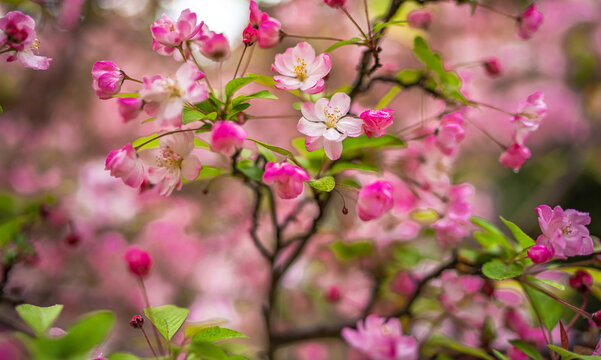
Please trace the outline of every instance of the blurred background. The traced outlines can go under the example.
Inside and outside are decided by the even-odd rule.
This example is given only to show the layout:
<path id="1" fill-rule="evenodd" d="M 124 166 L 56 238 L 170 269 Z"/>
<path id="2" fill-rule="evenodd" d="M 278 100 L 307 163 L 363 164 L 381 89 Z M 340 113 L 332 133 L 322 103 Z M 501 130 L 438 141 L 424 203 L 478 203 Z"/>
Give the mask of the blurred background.
<path id="1" fill-rule="evenodd" d="M 12 305 L 22 301 L 39 305 L 66 304 L 57 326 L 65 326 L 81 313 L 100 308 L 117 311 L 118 328 L 104 348 L 108 352 L 117 349 L 144 354 L 143 340 L 127 323 L 144 306 L 134 279 L 127 273 L 122 255 L 128 244 L 138 244 L 153 253 L 156 265 L 147 283 L 152 305 L 172 303 L 191 308 L 190 320 L 225 319 L 228 327 L 254 336 L 237 344 L 250 354 L 261 347 L 263 324 L 260 311 L 266 284 L 266 266 L 249 239 L 251 193 L 236 180 L 225 177 L 185 185 L 183 190 L 165 199 L 151 192 L 139 194 L 104 171 L 104 160 L 109 151 L 154 131 L 152 123 L 121 123 L 115 100 L 99 101 L 92 90 L 91 67 L 98 60 L 111 60 L 132 77 L 173 74 L 179 63 L 153 52 L 149 26 L 164 12 L 175 18 L 188 7 L 215 32 L 224 32 L 230 41 L 232 54 L 221 70 L 208 60 L 203 63 L 212 82 L 224 84 L 231 78 L 241 52 L 241 33 L 248 21 L 248 0 L 93 0 L 37 1 L 0 1 L 0 15 L 17 8 L 36 19 L 42 54 L 53 58 L 49 71 L 32 71 L 14 63 L 0 62 L 0 103 L 5 111 L 0 116 L 0 221 L 36 213 L 35 220 L 22 229 L 23 242 L 2 247 L 3 291 L 0 298 L 0 328 L 9 331 L 20 328 Z M 420 67 L 411 50 L 415 34 L 425 36 L 447 65 L 460 73 L 469 98 L 512 111 L 532 93 L 541 90 L 550 109 L 542 127 L 528 140 L 533 156 L 517 174 L 498 164 L 499 147 L 468 123 L 468 134 L 452 172 L 455 182 L 472 182 L 477 189 L 476 215 L 498 222 L 498 215 L 514 221 L 535 238 L 539 233 L 534 207 L 544 203 L 591 212 L 591 234 L 601 235 L 601 4 L 595 0 L 543 0 L 538 3 L 546 21 L 530 41 L 518 39 L 514 20 L 479 8 L 472 17 L 469 7 L 446 2 L 427 6 L 435 15 L 429 32 L 399 26 L 391 28 L 383 45 L 381 73 L 393 74 L 407 67 Z M 354 317 L 369 295 L 368 261 L 342 265 L 332 255 L 327 245 L 337 239 L 356 239 L 380 227 L 371 224 L 367 231 L 355 222 L 353 194 L 346 198 L 351 214 L 345 217 L 340 211 L 332 211 L 327 228 L 283 282 L 287 293 L 282 296 L 281 318 L 289 324 L 304 325 Z M 281 21 L 287 34 L 356 37 L 355 28 L 339 12 L 324 5 L 322 0 L 261 0 L 260 8 Z M 292 106 L 295 97 L 278 91 L 279 101 L 253 100 L 252 115 L 275 117 L 250 120 L 245 126 L 250 136 L 286 148 L 299 135 L 295 128 L 300 115 Z M 443 105 L 418 90 L 402 91 L 388 106 L 395 110 L 395 122 L 389 133 L 399 132 L 402 128 L 440 112 Z M 333 68 L 326 87 L 331 92 L 353 80 L 361 50 L 347 45 L 332 52 Z M 472 110 L 469 117 L 506 145 L 510 142 L 511 124 L 507 115 L 489 110 Z M 343 358 L 344 345 L 332 339 L 326 348 L 323 342 L 287 348 L 283 358 L 300 359 Z M 255 49 L 248 72 L 269 75 L 274 56 L 297 43 L 287 38 L 273 50 Z M 368 95 L 358 97 L 353 109 L 374 107 L 389 87 L 377 84 Z M 486 1 L 503 12 L 519 15 L 530 1 Z M 497 57 L 503 66 L 502 76 L 490 78 L 479 63 L 489 57 Z M 384 12 L 389 0 L 369 0 L 370 12 L 374 17 Z M 202 164 L 226 167 L 225 159 L 205 151 Z M 342 301 L 332 301 L 327 295 L 332 283 L 342 287 Z M 308 208 L 293 226 L 300 230 L 315 210 Z M 408 1 L 396 17 L 401 20 L 417 5 Z M 332 42 L 312 40 L 317 53 L 324 51 Z M 350 13 L 362 15 L 359 1 L 350 1 Z M 403 235 L 392 232 L 386 241 L 403 243 Z M 281 201 L 285 214 L 294 208 L 294 202 Z M 126 93 L 138 88 L 126 82 Z M 343 207 L 338 198 L 333 207 Z"/>

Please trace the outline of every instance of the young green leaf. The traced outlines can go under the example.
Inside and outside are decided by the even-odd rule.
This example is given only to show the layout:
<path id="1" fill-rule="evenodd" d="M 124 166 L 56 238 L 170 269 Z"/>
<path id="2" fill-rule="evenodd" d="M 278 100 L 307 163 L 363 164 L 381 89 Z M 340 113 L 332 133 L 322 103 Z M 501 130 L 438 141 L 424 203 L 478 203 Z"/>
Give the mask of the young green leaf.
<path id="1" fill-rule="evenodd" d="M 233 330 L 216 326 L 206 328 L 202 329 L 195 334 L 192 339 L 192 342 L 212 342 L 220 340 L 232 339 L 241 338 L 249 338 L 243 334 Z"/>
<path id="2" fill-rule="evenodd" d="M 388 147 L 405 147 L 406 143 L 398 137 L 391 135 L 385 135 L 381 137 L 375 138 L 369 138 L 365 134 L 358 137 L 352 138 L 348 138 L 343 141 L 343 153 L 348 152 L 353 150 L 364 149 L 376 149 Z"/>
<path id="3" fill-rule="evenodd" d="M 474 236 L 479 242 L 486 241 L 487 244 L 494 245 L 498 244 L 502 246 L 509 252 L 514 252 L 508 240 L 500 229 L 499 229 L 494 225 L 486 220 L 482 218 L 476 217 L 472 217 L 470 220 L 473 224 L 481 228 L 487 232 L 485 233 L 479 232 L 475 232 Z"/>
<path id="4" fill-rule="evenodd" d="M 257 79 L 253 76 L 250 76 L 246 77 L 242 77 L 234 79 L 229 82 L 228 83 L 225 88 L 225 96 L 226 98 L 230 98 L 235 92 L 244 86 L 256 80 Z"/>
<path id="5" fill-rule="evenodd" d="M 294 156 L 290 151 L 277 146 L 273 145 L 257 140 L 249 138 L 247 140 L 253 141 L 257 144 L 262 146 L 272 151 L 277 153 L 288 157 L 291 161 L 300 166 L 300 165 L 296 160 Z"/>
<path id="6" fill-rule="evenodd" d="M 520 245 L 522 249 L 525 249 L 535 245 L 535 241 L 529 236 L 525 233 L 516 225 L 512 222 L 507 220 L 501 216 L 500 218 L 505 224 L 509 228 L 513 235 Z"/>
<path id="7" fill-rule="evenodd" d="M 23 304 L 16 307 L 16 310 L 20 316 L 34 331 L 39 336 L 44 336 L 48 329 L 49 329 L 60 314 L 63 308 L 63 305 L 55 305 L 48 307 L 40 307 L 28 304 Z"/>
<path id="8" fill-rule="evenodd" d="M 539 278 L 536 278 L 530 275 L 527 277 L 529 281 L 536 282 L 547 285 L 559 290 L 563 291 L 565 290 L 565 286 L 557 282 L 551 280 Z"/>
<path id="9" fill-rule="evenodd" d="M 172 338 L 182 325 L 186 319 L 189 313 L 188 309 L 178 307 L 174 305 L 165 305 L 157 307 L 151 307 L 144 309 L 145 316 L 150 319 L 162 335 L 168 340 Z"/>
<path id="10" fill-rule="evenodd" d="M 563 305 L 553 299 L 533 288 L 527 285 L 522 285 L 523 289 L 530 300 L 533 306 L 540 315 L 544 326 L 550 331 L 554 329 L 563 312 Z"/>
<path id="11" fill-rule="evenodd" d="M 310 186 L 319 191 L 326 192 L 331 192 L 334 188 L 336 186 L 334 177 L 330 176 L 326 176 L 316 180 L 312 180 L 309 182 Z"/>
<path id="12" fill-rule="evenodd" d="M 128 353 L 114 353 L 108 357 L 108 360 L 141 360 L 138 357 Z"/>
<path id="13" fill-rule="evenodd" d="M 325 52 L 331 52 L 336 49 L 343 46 L 348 45 L 356 44 L 358 45 L 362 45 L 362 39 L 358 37 L 354 37 L 348 40 L 342 40 L 335 43 L 329 47 L 327 48 Z"/>
<path id="14" fill-rule="evenodd" d="M 493 354 L 500 360 L 512 360 L 497 350 L 493 350 Z"/>
<path id="15" fill-rule="evenodd" d="M 520 340 L 509 340 L 509 342 L 531 358 L 535 360 L 543 360 L 542 356 L 534 346 L 524 341 Z"/>
<path id="16" fill-rule="evenodd" d="M 64 337 L 56 339 L 64 359 L 68 359 L 75 355 L 81 355 L 86 354 L 99 345 L 105 340 L 114 324 L 115 320 L 115 315 L 109 311 L 99 311 L 88 314 L 82 319 L 70 327 Z"/>
<path id="17" fill-rule="evenodd" d="M 554 345 L 547 345 L 549 348 L 558 354 L 561 355 L 562 359 L 563 360 L 581 359 L 582 360 L 601 360 L 601 356 L 583 355 L 572 352 L 561 348 L 561 347 Z"/>
<path id="18" fill-rule="evenodd" d="M 274 163 L 277 162 L 277 158 L 273 152 L 273 151 L 270 150 L 262 145 L 258 143 L 256 144 L 257 148 L 260 154 L 264 156 L 267 161 L 274 162 Z"/>
<path id="19" fill-rule="evenodd" d="M 519 276 L 524 273 L 524 268 L 521 264 L 517 263 L 504 264 L 503 262 L 497 260 L 493 260 L 484 264 L 482 268 L 482 272 L 488 277 L 495 280 L 503 280 Z"/>
<path id="20" fill-rule="evenodd" d="M 204 342 L 198 341 L 190 344 L 188 352 L 195 355 L 199 356 L 202 360 L 228 360 L 228 356 L 223 349 L 209 342 Z"/>
<path id="21" fill-rule="evenodd" d="M 433 335 L 427 342 L 426 346 L 430 348 L 437 347 L 443 347 L 451 349 L 455 351 L 473 356 L 481 359 L 490 360 L 495 360 L 491 356 L 487 354 L 485 350 L 469 347 L 460 343 L 455 340 L 445 337 L 441 335 Z"/>
<path id="22" fill-rule="evenodd" d="M 340 240 L 339 240 L 330 245 L 331 248 L 339 259 L 344 260 L 350 260 L 359 257 L 367 256 L 371 255 L 373 251 L 373 247 L 371 242 L 367 241 L 362 241 L 350 243 L 346 243 Z"/>
<path id="23" fill-rule="evenodd" d="M 329 173 L 333 175 L 346 170 L 360 170 L 364 171 L 377 172 L 381 170 L 375 165 L 364 164 L 358 163 L 346 162 L 336 162 L 332 168 L 330 169 Z"/>

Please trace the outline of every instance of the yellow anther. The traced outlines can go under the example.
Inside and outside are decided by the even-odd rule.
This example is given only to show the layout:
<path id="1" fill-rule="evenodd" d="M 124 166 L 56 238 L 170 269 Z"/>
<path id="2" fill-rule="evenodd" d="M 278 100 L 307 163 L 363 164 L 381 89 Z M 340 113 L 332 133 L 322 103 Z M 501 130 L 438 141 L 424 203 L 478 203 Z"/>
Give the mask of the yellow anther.
<path id="1" fill-rule="evenodd" d="M 296 65 L 294 65 L 294 71 L 299 81 L 304 81 L 308 77 L 306 68 L 307 64 L 304 60 L 305 59 L 297 58 L 296 63 Z"/>

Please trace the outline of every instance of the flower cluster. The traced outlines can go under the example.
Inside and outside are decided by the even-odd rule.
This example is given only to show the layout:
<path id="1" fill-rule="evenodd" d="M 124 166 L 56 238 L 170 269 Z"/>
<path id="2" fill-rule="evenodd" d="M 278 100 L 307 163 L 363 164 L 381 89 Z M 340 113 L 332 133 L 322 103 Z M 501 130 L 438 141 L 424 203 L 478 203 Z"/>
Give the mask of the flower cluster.
<path id="1" fill-rule="evenodd" d="M 33 18 L 19 11 L 12 11 L 0 18 L 0 54 L 7 54 L 6 62 L 18 61 L 25 67 L 37 70 L 47 70 L 52 59 L 38 55 L 40 44 L 35 31 L 35 22 Z"/>

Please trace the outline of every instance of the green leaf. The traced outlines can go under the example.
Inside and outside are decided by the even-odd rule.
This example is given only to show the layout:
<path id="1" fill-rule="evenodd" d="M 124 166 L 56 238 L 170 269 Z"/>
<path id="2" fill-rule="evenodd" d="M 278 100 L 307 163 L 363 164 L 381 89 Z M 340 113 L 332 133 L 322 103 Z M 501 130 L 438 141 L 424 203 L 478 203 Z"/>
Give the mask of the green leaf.
<path id="1" fill-rule="evenodd" d="M 111 96 L 114 98 L 136 98 L 140 97 L 139 93 L 119 93 L 121 94 L 115 94 Z"/>
<path id="2" fill-rule="evenodd" d="M 405 20 L 394 20 L 396 21 L 392 21 L 381 23 L 376 23 L 373 27 L 372 33 L 376 34 L 381 30 L 388 26 L 393 25 L 404 24 L 408 22 Z"/>
<path id="3" fill-rule="evenodd" d="M 601 356 L 582 355 L 564 349 L 558 346 L 552 345 L 547 345 L 550 349 L 562 356 L 562 360 L 580 359 L 585 360 L 601 360 Z"/>
<path id="4" fill-rule="evenodd" d="M 262 145 L 257 143 L 257 148 L 260 154 L 264 156 L 267 161 L 274 162 L 274 163 L 277 162 L 277 158 L 272 151 L 268 149 Z"/>
<path id="5" fill-rule="evenodd" d="M 494 355 L 500 360 L 512 360 L 508 358 L 508 357 L 501 353 L 497 350 L 493 350 Z"/>
<path id="6" fill-rule="evenodd" d="M 421 261 L 422 257 L 420 253 L 417 249 L 409 247 L 402 247 L 394 250 L 394 257 L 403 268 L 411 269 L 415 266 Z"/>
<path id="7" fill-rule="evenodd" d="M 4 113 L 3 112 L 3 108 L 0 104 L 0 114 Z"/>
<path id="8" fill-rule="evenodd" d="M 330 176 L 326 176 L 316 180 L 311 180 L 309 183 L 310 186 L 319 191 L 326 192 L 331 192 L 334 188 L 336 186 L 334 177 Z"/>
<path id="9" fill-rule="evenodd" d="M 236 167 L 241 172 L 249 178 L 258 182 L 262 181 L 263 170 L 255 165 L 254 162 L 249 159 L 245 159 L 237 162 Z"/>
<path id="10" fill-rule="evenodd" d="M 186 183 L 192 182 L 209 178 L 216 177 L 222 174 L 223 173 L 223 169 L 214 166 L 204 165 L 203 165 L 201 170 L 198 175 L 196 179 L 192 180 L 189 180 L 183 179 L 183 182 Z"/>
<path id="11" fill-rule="evenodd" d="M 159 139 L 155 139 L 157 136 L 157 134 L 153 134 L 146 136 L 136 139 L 131 145 L 135 148 L 147 142 L 149 142 L 143 146 L 145 147 L 143 148 L 155 148 L 159 147 Z"/>
<path id="12" fill-rule="evenodd" d="M 519 276 L 524 273 L 524 268 L 521 264 L 517 263 L 505 264 L 502 262 L 497 260 L 493 260 L 484 264 L 482 268 L 482 272 L 488 277 L 495 280 L 503 280 Z"/>
<path id="13" fill-rule="evenodd" d="M 23 304 L 16 307 L 16 310 L 20 316 L 34 331 L 39 336 L 45 336 L 46 332 L 51 326 L 60 314 L 63 308 L 63 305 L 56 305 L 48 307 L 40 307 L 28 304 Z"/>
<path id="14" fill-rule="evenodd" d="M 250 74 L 249 72 L 248 77 L 252 77 L 254 82 L 265 86 L 274 87 L 275 83 L 275 81 L 272 76 L 263 75 L 251 73 Z"/>
<path id="15" fill-rule="evenodd" d="M 240 95 L 236 97 L 232 100 L 232 105 L 235 106 L 252 99 L 270 99 L 277 100 L 278 98 L 277 96 L 273 95 L 270 91 L 266 90 L 262 90 L 255 93 L 248 95 Z"/>
<path id="16" fill-rule="evenodd" d="M 367 256 L 371 255 L 373 251 L 373 247 L 371 242 L 367 241 L 361 241 L 350 243 L 346 243 L 340 240 L 339 240 L 330 245 L 331 248 L 339 259 L 344 260 L 349 260 L 360 257 Z"/>
<path id="17" fill-rule="evenodd" d="M 534 240 L 520 229 L 519 227 L 512 222 L 507 220 L 501 216 L 500 218 L 505 224 L 509 228 L 513 235 L 520 245 L 522 249 L 528 248 L 536 244 Z"/>
<path id="18" fill-rule="evenodd" d="M 182 124 L 187 124 L 195 121 L 202 120 L 206 118 L 205 114 L 199 111 L 186 108 L 184 108 L 182 112 Z"/>
<path id="19" fill-rule="evenodd" d="M 474 356 L 475 357 L 488 360 L 494 360 L 494 358 L 489 355 L 483 349 L 472 348 L 462 344 L 452 339 L 439 335 L 433 335 L 427 343 L 427 347 L 436 347 L 436 346 L 448 348 L 458 352 Z"/>
<path id="20" fill-rule="evenodd" d="M 407 85 L 411 85 L 416 83 L 421 79 L 423 78 L 424 74 L 424 70 L 418 69 L 403 69 L 398 75 L 397 73 L 397 78 L 402 84 Z"/>
<path id="21" fill-rule="evenodd" d="M 230 98 L 237 90 L 250 83 L 256 80 L 254 76 L 249 76 L 247 77 L 242 77 L 234 79 L 229 82 L 228 83 L 225 88 L 225 96 L 226 98 Z"/>
<path id="22" fill-rule="evenodd" d="M 544 325 L 550 332 L 554 329 L 563 312 L 563 308 L 560 303 L 535 289 L 527 285 L 522 285 L 523 288 L 534 307 L 541 316 Z"/>
<path id="23" fill-rule="evenodd" d="M 190 344 L 188 352 L 196 355 L 200 356 L 201 359 L 206 360 L 228 360 L 228 355 L 221 348 L 209 342 L 202 342 L 198 341 Z"/>
<path id="24" fill-rule="evenodd" d="M 186 319 L 189 313 L 188 309 L 178 307 L 174 305 L 165 305 L 157 307 L 150 307 L 143 310 L 147 318 L 149 318 L 165 339 L 170 340 L 179 329 Z"/>
<path id="25" fill-rule="evenodd" d="M 401 92 L 401 87 L 399 86 L 393 86 L 380 100 L 377 104 L 375 108 L 378 109 L 386 108 L 391 101 Z"/>
<path id="26" fill-rule="evenodd" d="M 141 360 L 138 357 L 128 353 L 114 353 L 108 357 L 108 360 Z"/>
<path id="27" fill-rule="evenodd" d="M 346 170 L 360 170 L 364 171 L 377 172 L 380 170 L 377 166 L 366 164 L 347 162 L 336 162 L 332 168 L 330 169 L 329 173 L 333 175 Z"/>
<path id="28" fill-rule="evenodd" d="M 531 358 L 535 360 L 543 360 L 542 356 L 537 349 L 537 348 L 530 344 L 524 341 L 520 340 L 509 340 L 509 342 L 520 350 Z"/>
<path id="29" fill-rule="evenodd" d="M 362 39 L 358 37 L 353 37 L 352 39 L 339 41 L 335 43 L 326 49 L 325 52 L 331 52 L 336 49 L 343 46 L 348 45 L 356 44 L 357 45 L 363 45 Z"/>
<path id="30" fill-rule="evenodd" d="M 58 339 L 59 346 L 62 354 L 66 357 L 74 355 L 86 354 L 105 340 L 114 324 L 115 320 L 115 316 L 112 312 L 106 311 L 99 311 L 87 315 L 68 329 L 67 334 L 63 337 Z"/>
<path id="31" fill-rule="evenodd" d="M 551 280 L 546 279 L 536 278 L 532 276 L 528 275 L 527 279 L 533 282 L 539 282 L 539 283 L 547 285 L 559 290 L 563 291 L 565 290 L 565 286 L 561 284 Z"/>
<path id="32" fill-rule="evenodd" d="M 350 151 L 360 149 L 377 149 L 387 147 L 402 147 L 406 146 L 406 143 L 398 137 L 391 135 L 385 135 L 381 137 L 371 139 L 364 134 L 358 137 L 352 138 L 348 138 L 343 141 L 343 154 Z"/>
<path id="33" fill-rule="evenodd" d="M 486 248 L 495 247 L 493 246 L 497 244 L 502 246 L 510 253 L 514 252 L 508 240 L 500 229 L 499 229 L 494 225 L 486 220 L 482 218 L 476 217 L 472 217 L 470 220 L 473 224 L 481 228 L 487 232 L 485 233 L 479 232 L 475 232 L 474 237 Z"/>
<path id="34" fill-rule="evenodd" d="M 216 326 L 206 328 L 202 329 L 195 334 L 192 339 L 192 342 L 212 342 L 220 340 L 240 338 L 249 338 L 243 334 L 233 330 Z"/>
<path id="35" fill-rule="evenodd" d="M 257 140 L 249 138 L 247 140 L 253 141 L 257 144 L 262 146 L 272 151 L 285 156 L 287 157 L 293 162 L 297 165 L 300 166 L 300 165 L 297 161 L 294 156 L 290 151 L 277 146 L 273 145 Z"/>

